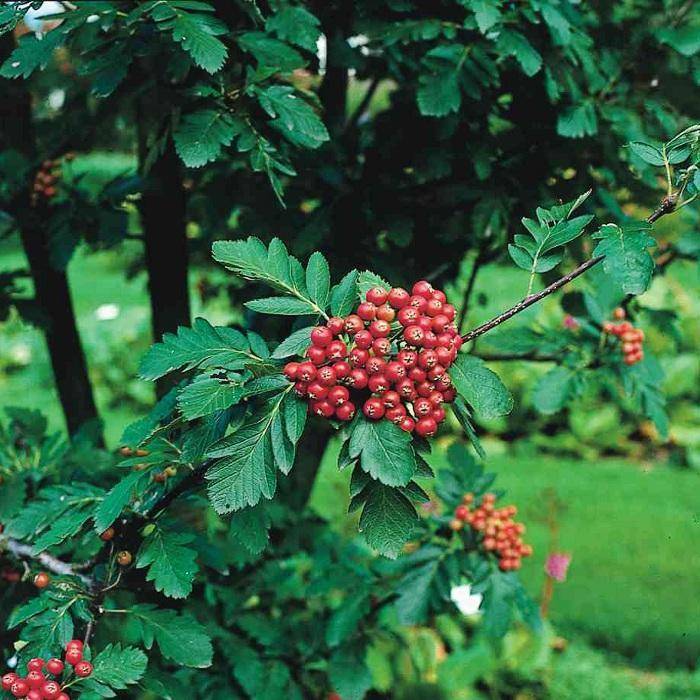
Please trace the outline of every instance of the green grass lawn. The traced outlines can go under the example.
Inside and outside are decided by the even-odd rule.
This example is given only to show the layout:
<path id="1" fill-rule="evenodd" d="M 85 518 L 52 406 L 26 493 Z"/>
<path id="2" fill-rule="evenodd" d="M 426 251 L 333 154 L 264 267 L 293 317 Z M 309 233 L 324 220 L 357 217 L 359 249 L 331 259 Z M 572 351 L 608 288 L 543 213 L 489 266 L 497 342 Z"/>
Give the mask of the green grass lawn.
<path id="1" fill-rule="evenodd" d="M 589 462 L 546 458 L 513 458 L 501 455 L 487 460 L 487 467 L 499 473 L 498 485 L 508 490 L 505 501 L 517 504 L 528 528 L 527 539 L 535 546 L 535 555 L 526 561 L 521 574 L 532 597 L 539 598 L 544 576 L 543 567 L 549 544 L 549 529 L 538 519 L 544 515 L 544 489 L 552 488 L 566 509 L 560 517 L 560 548 L 573 556 L 567 582 L 556 585 L 550 618 L 559 632 L 620 653 L 638 665 L 678 667 L 696 665 L 700 651 L 700 516 L 698 496 L 700 477 L 696 474 L 662 467 L 648 471 L 622 461 Z M 336 446 L 330 447 L 311 503 L 315 508 L 350 533 L 355 521 L 346 515 L 348 473 L 338 474 L 335 465 Z M 431 461 L 439 469 L 442 457 L 439 449 Z"/>

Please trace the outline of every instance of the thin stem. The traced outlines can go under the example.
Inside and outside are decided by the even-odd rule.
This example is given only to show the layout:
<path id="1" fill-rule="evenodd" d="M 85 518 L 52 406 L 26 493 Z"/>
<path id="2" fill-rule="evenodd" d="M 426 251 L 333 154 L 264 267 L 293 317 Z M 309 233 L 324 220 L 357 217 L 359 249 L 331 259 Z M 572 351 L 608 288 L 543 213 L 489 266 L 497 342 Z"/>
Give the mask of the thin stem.
<path id="1" fill-rule="evenodd" d="M 368 87 L 361 101 L 348 120 L 345 129 L 346 132 L 355 127 L 366 110 L 369 106 L 381 80 L 379 76 L 376 76 L 372 81 Z"/>

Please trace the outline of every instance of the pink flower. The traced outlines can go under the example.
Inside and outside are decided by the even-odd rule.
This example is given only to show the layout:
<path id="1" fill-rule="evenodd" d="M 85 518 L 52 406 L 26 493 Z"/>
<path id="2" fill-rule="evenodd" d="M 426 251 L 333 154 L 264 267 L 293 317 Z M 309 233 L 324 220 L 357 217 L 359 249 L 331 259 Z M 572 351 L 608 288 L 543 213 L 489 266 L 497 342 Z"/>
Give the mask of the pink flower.
<path id="1" fill-rule="evenodd" d="M 570 330 L 574 331 L 580 329 L 580 324 L 578 320 L 571 315 L 567 314 L 563 319 L 563 323 L 564 327 Z"/>
<path id="2" fill-rule="evenodd" d="M 559 553 L 552 553 L 547 558 L 544 569 L 546 574 L 558 582 L 563 582 L 566 578 L 568 568 L 571 561 L 571 557 L 569 554 Z"/>

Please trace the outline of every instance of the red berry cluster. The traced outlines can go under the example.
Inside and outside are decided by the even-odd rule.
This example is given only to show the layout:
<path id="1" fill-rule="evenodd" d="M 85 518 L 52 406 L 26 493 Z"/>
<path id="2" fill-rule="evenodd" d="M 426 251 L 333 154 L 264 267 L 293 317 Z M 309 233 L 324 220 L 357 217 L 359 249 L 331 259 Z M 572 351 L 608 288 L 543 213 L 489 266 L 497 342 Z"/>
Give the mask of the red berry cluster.
<path id="1" fill-rule="evenodd" d="M 530 556 L 533 552 L 532 546 L 524 543 L 521 536 L 525 531 L 525 524 L 514 522 L 513 517 L 517 512 L 516 506 L 510 505 L 499 509 L 495 507 L 496 495 L 489 493 L 484 494 L 481 500 L 481 504 L 473 509 L 469 508 L 474 504 L 474 494 L 468 492 L 463 498 L 463 502 L 454 510 L 454 518 L 450 523 L 450 528 L 455 531 L 460 531 L 467 523 L 473 531 L 483 536 L 481 543 L 484 550 L 488 552 L 493 552 L 499 560 L 499 568 L 503 571 L 516 570 L 520 568 L 522 558 Z"/>
<path id="2" fill-rule="evenodd" d="M 70 700 L 69 695 L 64 691 L 60 682 L 56 680 L 48 678 L 46 674 L 57 678 L 63 675 L 66 668 L 66 663 L 73 667 L 73 673 L 78 678 L 86 678 L 92 674 L 93 667 L 90 662 L 83 660 L 83 642 L 77 640 L 72 640 L 67 644 L 64 658 L 65 662 L 57 658 L 53 658 L 46 661 L 40 658 L 33 658 L 27 663 L 27 675 L 22 677 L 13 672 L 5 674 L 0 681 L 3 690 L 10 692 L 12 696 L 29 700 Z"/>
<path id="3" fill-rule="evenodd" d="M 57 185 L 61 174 L 59 161 L 49 160 L 45 160 L 37 172 L 34 179 L 32 191 L 31 204 L 35 206 L 42 200 L 48 203 L 57 195 Z"/>
<path id="4" fill-rule="evenodd" d="M 370 420 L 388 419 L 406 431 L 428 436 L 435 434 L 446 415 L 442 403 L 454 401 L 455 395 L 447 370 L 454 361 L 462 342 L 454 322 L 456 309 L 446 301 L 445 294 L 425 280 L 414 283 L 411 294 L 402 288 L 385 289 L 379 286 L 370 289 L 354 313 L 342 318 L 333 316 L 326 325 L 313 328 L 305 362 L 289 362 L 284 369 L 285 376 L 295 383 L 295 393 L 309 401 L 310 409 L 315 415 L 347 421 L 352 419 L 360 402 L 365 416 Z"/>
<path id="5" fill-rule="evenodd" d="M 616 336 L 620 339 L 623 356 L 623 362 L 628 365 L 632 365 L 641 361 L 644 356 L 642 345 L 644 338 L 644 333 L 642 329 L 635 328 L 629 321 L 624 320 L 626 316 L 625 310 L 621 307 L 614 310 L 614 316 L 619 322 L 606 322 L 603 326 L 604 333 Z"/>

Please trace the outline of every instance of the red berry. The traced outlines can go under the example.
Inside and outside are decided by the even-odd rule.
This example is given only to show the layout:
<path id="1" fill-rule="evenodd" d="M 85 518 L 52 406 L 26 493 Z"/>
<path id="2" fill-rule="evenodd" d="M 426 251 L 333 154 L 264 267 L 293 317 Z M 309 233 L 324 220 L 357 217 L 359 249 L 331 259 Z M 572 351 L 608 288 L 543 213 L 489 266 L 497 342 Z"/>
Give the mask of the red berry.
<path id="1" fill-rule="evenodd" d="M 396 361 L 392 361 L 387 364 L 385 372 L 386 377 L 390 382 L 395 383 L 407 376 L 407 368 L 400 362 Z"/>
<path id="2" fill-rule="evenodd" d="M 451 387 L 442 391 L 443 398 L 445 403 L 450 403 L 454 401 L 456 397 L 456 392 L 454 388 Z"/>
<path id="3" fill-rule="evenodd" d="M 314 414 L 323 417 L 327 418 L 331 418 L 334 414 L 335 410 L 333 406 L 329 401 L 325 400 L 321 400 L 319 401 L 314 401 L 311 405 L 311 409 Z"/>
<path id="4" fill-rule="evenodd" d="M 348 334 L 353 335 L 360 331 L 364 329 L 364 322 L 357 314 L 352 314 L 347 316 L 345 320 L 345 330 Z"/>
<path id="5" fill-rule="evenodd" d="M 415 295 L 421 296 L 428 300 L 432 297 L 434 291 L 432 285 L 428 281 L 422 280 L 415 283 L 412 288 L 412 294 Z"/>
<path id="6" fill-rule="evenodd" d="M 413 405 L 415 414 L 420 417 L 424 417 L 431 414 L 434 408 L 432 404 L 429 399 L 425 398 L 420 398 L 413 403 Z"/>
<path id="7" fill-rule="evenodd" d="M 328 392 L 327 400 L 335 407 L 341 406 L 349 400 L 349 392 L 347 388 L 342 386 L 333 386 Z"/>
<path id="8" fill-rule="evenodd" d="M 316 366 L 322 365 L 326 360 L 326 349 L 316 346 L 310 346 L 307 351 L 306 355 L 311 362 Z"/>
<path id="9" fill-rule="evenodd" d="M 403 430 L 407 432 L 412 432 L 415 428 L 415 421 L 411 417 L 407 416 L 399 423 L 399 427 Z"/>
<path id="10" fill-rule="evenodd" d="M 423 342 L 423 347 L 427 349 L 432 349 L 438 346 L 438 341 L 437 336 L 433 331 L 428 330 L 425 334 Z"/>
<path id="11" fill-rule="evenodd" d="M 419 384 L 426 381 L 427 377 L 427 373 L 423 370 L 418 367 L 414 367 L 409 371 L 408 376 L 411 380 L 417 384 Z"/>
<path id="12" fill-rule="evenodd" d="M 439 424 L 443 422 L 446 417 L 446 412 L 442 407 L 438 407 L 433 410 L 431 415 L 435 422 Z"/>
<path id="13" fill-rule="evenodd" d="M 436 289 L 433 290 L 432 298 L 437 300 L 441 302 L 443 305 L 446 301 L 446 296 L 443 291 Z"/>
<path id="14" fill-rule="evenodd" d="M 297 378 L 301 381 L 305 382 L 309 382 L 315 379 L 317 375 L 317 369 L 315 365 L 311 362 L 304 362 L 299 365 L 297 372 Z"/>
<path id="15" fill-rule="evenodd" d="M 352 370 L 347 380 L 349 385 L 353 388 L 358 390 L 362 390 L 367 386 L 368 382 L 368 376 L 366 372 L 362 369 L 357 368 Z"/>
<path id="16" fill-rule="evenodd" d="M 55 700 L 71 700 L 67 693 L 63 692 L 61 692 L 56 698 Z M 46 695 L 43 697 L 48 698 Z"/>
<path id="17" fill-rule="evenodd" d="M 22 678 L 17 678 L 11 686 L 9 691 L 16 697 L 26 697 L 26 696 L 30 689 L 30 687 L 26 680 Z"/>
<path id="18" fill-rule="evenodd" d="M 379 420 L 385 415 L 385 409 L 383 401 L 379 398 L 375 397 L 370 397 L 365 403 L 363 407 L 363 412 L 366 417 L 373 420 Z"/>
<path id="19" fill-rule="evenodd" d="M 77 677 L 84 678 L 92 675 L 93 667 L 91 663 L 87 661 L 82 661 L 75 665 L 75 673 Z"/>
<path id="20" fill-rule="evenodd" d="M 84 646 L 84 644 L 82 640 L 78 639 L 72 639 L 67 643 L 66 648 L 67 649 L 72 647 L 76 647 L 80 649 L 81 650 L 83 650 Z"/>
<path id="21" fill-rule="evenodd" d="M 394 309 L 388 304 L 384 304 L 377 308 L 376 314 L 376 318 L 390 323 L 393 322 L 396 317 L 396 313 Z"/>
<path id="22" fill-rule="evenodd" d="M 13 683 L 18 679 L 18 675 L 14 672 L 10 672 L 2 676 L 1 683 L 3 689 L 9 691 Z"/>
<path id="23" fill-rule="evenodd" d="M 294 386 L 294 390 L 297 395 L 302 398 L 307 396 L 308 388 L 308 382 L 296 382 Z"/>
<path id="24" fill-rule="evenodd" d="M 49 673 L 53 675 L 58 675 L 62 673 L 65 667 L 63 662 L 57 658 L 51 658 L 46 664 L 46 668 Z"/>
<path id="25" fill-rule="evenodd" d="M 401 309 L 409 303 L 410 297 L 409 293 L 404 288 L 392 288 L 388 295 L 388 302 L 394 309 Z"/>
<path id="26" fill-rule="evenodd" d="M 373 393 L 382 393 L 388 390 L 390 386 L 390 384 L 386 377 L 382 374 L 375 374 L 369 377 L 368 384 L 369 390 Z"/>
<path id="27" fill-rule="evenodd" d="M 421 351 L 418 355 L 418 366 L 423 369 L 427 370 L 433 367 L 438 364 L 438 356 L 436 351 L 428 349 Z"/>
<path id="28" fill-rule="evenodd" d="M 420 316 L 420 312 L 412 306 L 405 306 L 399 311 L 398 316 L 398 320 L 401 325 L 405 326 L 409 326 L 415 324 Z"/>
<path id="29" fill-rule="evenodd" d="M 30 670 L 26 675 L 25 679 L 31 688 L 37 688 L 43 686 L 46 679 L 44 675 L 41 671 L 35 670 Z"/>
<path id="30" fill-rule="evenodd" d="M 373 303 L 367 302 L 363 302 L 358 306 L 357 311 L 357 315 L 364 321 L 372 321 L 376 318 L 377 308 Z"/>
<path id="31" fill-rule="evenodd" d="M 369 327 L 370 332 L 374 338 L 384 338 L 388 336 L 391 331 L 391 327 L 389 323 L 385 321 L 380 320 L 376 320 L 371 323 Z"/>
<path id="32" fill-rule="evenodd" d="M 331 361 L 342 360 L 347 357 L 348 352 L 346 344 L 343 341 L 335 340 L 329 344 L 326 349 L 326 358 Z"/>
<path id="33" fill-rule="evenodd" d="M 445 373 L 435 380 L 435 386 L 437 390 L 444 392 L 450 388 L 452 384 L 449 374 Z"/>
<path id="34" fill-rule="evenodd" d="M 337 362 L 333 365 L 333 369 L 335 372 L 337 379 L 342 379 L 348 376 L 351 370 L 350 364 L 346 360 L 342 360 Z"/>
<path id="35" fill-rule="evenodd" d="M 433 383 L 428 381 L 425 381 L 418 384 L 416 388 L 418 395 L 423 398 L 429 398 L 431 394 L 435 391 L 435 387 Z"/>
<path id="36" fill-rule="evenodd" d="M 432 328 L 435 333 L 440 334 L 444 332 L 446 326 L 450 323 L 450 319 L 443 313 L 441 313 L 432 318 Z"/>
<path id="37" fill-rule="evenodd" d="M 438 391 L 433 391 L 428 398 L 435 409 L 436 408 L 440 408 L 444 401 L 444 395 Z"/>
<path id="38" fill-rule="evenodd" d="M 366 300 L 378 306 L 379 306 L 385 303 L 388 297 L 388 292 L 383 288 L 378 286 L 370 289 L 366 294 Z"/>
<path id="39" fill-rule="evenodd" d="M 317 378 L 320 383 L 324 386 L 328 387 L 332 386 L 336 383 L 337 377 L 335 371 L 332 367 L 326 366 L 319 368 L 317 374 Z"/>
<path id="40" fill-rule="evenodd" d="M 29 671 L 41 671 L 44 666 L 44 660 L 40 658 L 33 658 L 27 663 L 27 667 Z"/>
<path id="41" fill-rule="evenodd" d="M 469 514 L 469 508 L 465 505 L 459 505 L 455 510 L 455 517 L 458 519 L 463 521 L 466 520 Z"/>
<path id="42" fill-rule="evenodd" d="M 365 364 L 365 368 L 369 375 L 380 373 L 384 371 L 386 367 L 386 362 L 382 358 L 378 357 L 370 357 Z"/>
<path id="43" fill-rule="evenodd" d="M 320 401 L 326 398 L 328 394 L 328 389 L 318 381 L 315 381 L 308 385 L 307 393 L 310 399 Z"/>
<path id="44" fill-rule="evenodd" d="M 395 408 L 401 404 L 401 397 L 398 392 L 391 390 L 385 392 L 383 396 L 384 403 L 387 408 Z"/>
<path id="45" fill-rule="evenodd" d="M 429 317 L 436 317 L 442 313 L 443 303 L 434 298 L 427 302 L 426 312 Z"/>
<path id="46" fill-rule="evenodd" d="M 334 336 L 336 336 L 343 332 L 345 324 L 344 319 L 339 317 L 332 317 L 328 320 L 327 325 Z"/>
<path id="47" fill-rule="evenodd" d="M 292 381 L 296 380 L 299 363 L 297 362 L 290 362 L 285 365 L 283 372 L 286 378 Z"/>
<path id="48" fill-rule="evenodd" d="M 456 314 L 455 307 L 451 304 L 443 303 L 442 313 L 448 318 L 450 322 L 454 321 Z"/>
<path id="49" fill-rule="evenodd" d="M 435 351 L 438 363 L 443 366 L 449 366 L 453 360 L 453 356 L 452 351 L 445 347 L 438 347 Z"/>
<path id="50" fill-rule="evenodd" d="M 354 404 L 350 401 L 346 401 L 336 409 L 335 415 L 339 420 L 346 421 L 352 420 L 356 412 L 356 408 Z"/>
<path id="51" fill-rule="evenodd" d="M 391 351 L 391 341 L 387 338 L 378 338 L 373 341 L 372 345 L 372 349 L 375 355 L 389 355 Z"/>
<path id="52" fill-rule="evenodd" d="M 416 366 L 418 355 L 415 351 L 411 350 L 403 350 L 398 353 L 397 357 L 398 361 L 402 363 L 408 370 Z"/>
<path id="53" fill-rule="evenodd" d="M 349 363 L 354 367 L 364 367 L 369 359 L 370 357 L 368 351 L 364 349 L 359 348 L 355 348 L 350 352 L 349 359 Z"/>
<path id="54" fill-rule="evenodd" d="M 406 415 L 406 411 L 405 407 L 401 404 L 391 408 L 387 408 L 385 414 L 385 418 L 391 422 L 397 424 L 401 422 Z"/>
<path id="55" fill-rule="evenodd" d="M 50 583 L 50 578 L 48 574 L 44 572 L 40 572 L 34 577 L 33 581 L 35 588 L 41 589 L 46 588 Z"/>
<path id="56" fill-rule="evenodd" d="M 426 316 L 421 315 L 418 319 L 416 323 L 425 333 L 432 331 L 432 322 L 430 318 Z"/>
<path id="57" fill-rule="evenodd" d="M 410 401 L 416 396 L 415 383 L 409 379 L 399 380 L 395 386 L 395 389 L 404 400 Z"/>
<path id="58" fill-rule="evenodd" d="M 409 306 L 415 309 L 422 315 L 427 307 L 427 301 L 424 297 L 415 295 L 410 298 L 409 302 Z"/>
<path id="59" fill-rule="evenodd" d="M 446 371 L 444 367 L 440 364 L 436 364 L 433 368 L 429 370 L 428 375 L 428 379 L 434 382 L 440 379 L 445 375 Z"/>
<path id="60" fill-rule="evenodd" d="M 363 349 L 369 349 L 372 345 L 374 339 L 371 333 L 367 330 L 362 330 L 356 334 L 354 339 L 357 347 Z"/>
<path id="61" fill-rule="evenodd" d="M 404 332 L 404 338 L 409 344 L 414 345 L 421 345 L 423 341 L 425 335 L 423 330 L 419 326 L 415 325 L 411 325 L 406 328 Z"/>
<path id="62" fill-rule="evenodd" d="M 434 435 L 437 431 L 437 424 L 435 420 L 431 417 L 426 417 L 420 419 L 415 426 L 415 430 L 418 435 L 422 437 L 426 437 Z"/>
<path id="63" fill-rule="evenodd" d="M 69 664 L 74 666 L 82 660 L 82 649 L 75 646 L 71 647 L 68 647 L 65 653 L 65 661 Z"/>
<path id="64" fill-rule="evenodd" d="M 324 348 L 329 345 L 333 339 L 333 333 L 327 326 L 317 326 L 311 332 L 311 341 L 313 345 Z"/>
<path id="65" fill-rule="evenodd" d="M 42 692 L 38 689 L 31 689 L 26 696 L 26 700 L 44 700 L 44 696 Z"/>

